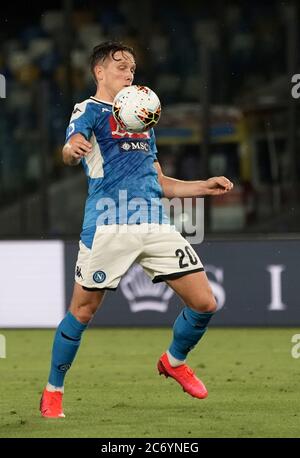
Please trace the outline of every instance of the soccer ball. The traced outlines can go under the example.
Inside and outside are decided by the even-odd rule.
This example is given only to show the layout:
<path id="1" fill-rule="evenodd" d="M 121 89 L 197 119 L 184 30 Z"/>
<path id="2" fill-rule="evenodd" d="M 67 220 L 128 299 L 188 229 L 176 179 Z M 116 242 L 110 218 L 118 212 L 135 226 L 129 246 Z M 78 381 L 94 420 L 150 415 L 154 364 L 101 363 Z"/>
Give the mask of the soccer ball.
<path id="1" fill-rule="evenodd" d="M 159 120 L 161 112 L 161 105 L 158 97 L 149 87 L 138 85 L 134 85 L 124 88 L 117 94 L 113 102 L 113 107 L 112 111 L 115 119 L 120 128 L 128 132 L 135 133 L 139 133 L 144 132 L 155 126 Z"/>

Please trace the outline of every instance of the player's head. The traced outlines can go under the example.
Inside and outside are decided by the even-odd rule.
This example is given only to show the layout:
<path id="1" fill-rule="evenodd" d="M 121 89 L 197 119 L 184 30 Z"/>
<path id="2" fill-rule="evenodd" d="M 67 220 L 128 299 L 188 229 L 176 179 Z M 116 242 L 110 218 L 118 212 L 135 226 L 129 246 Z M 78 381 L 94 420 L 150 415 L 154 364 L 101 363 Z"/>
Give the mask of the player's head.
<path id="1" fill-rule="evenodd" d="M 123 87 L 131 85 L 133 81 L 136 64 L 135 63 L 135 54 L 132 48 L 122 44 L 123 43 L 109 41 L 96 46 L 93 50 L 90 60 L 91 70 L 97 85 L 104 89 L 114 97 Z"/>

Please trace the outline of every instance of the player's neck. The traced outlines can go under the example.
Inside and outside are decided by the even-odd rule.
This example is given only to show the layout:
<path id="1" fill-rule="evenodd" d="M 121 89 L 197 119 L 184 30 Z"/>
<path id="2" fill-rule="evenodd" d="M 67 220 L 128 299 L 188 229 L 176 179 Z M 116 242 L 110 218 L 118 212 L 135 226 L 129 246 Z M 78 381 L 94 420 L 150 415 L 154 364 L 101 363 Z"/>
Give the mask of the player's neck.
<path id="1" fill-rule="evenodd" d="M 114 96 L 107 91 L 103 88 L 102 89 L 98 88 L 96 93 L 94 97 L 95 98 L 102 101 L 110 103 L 112 103 L 114 99 Z"/>

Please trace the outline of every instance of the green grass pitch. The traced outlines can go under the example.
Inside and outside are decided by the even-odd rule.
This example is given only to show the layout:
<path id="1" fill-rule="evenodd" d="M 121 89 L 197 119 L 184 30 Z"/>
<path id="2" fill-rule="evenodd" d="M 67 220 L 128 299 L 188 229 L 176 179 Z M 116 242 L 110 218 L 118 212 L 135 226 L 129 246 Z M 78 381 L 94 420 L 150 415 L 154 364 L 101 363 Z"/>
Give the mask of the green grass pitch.
<path id="1" fill-rule="evenodd" d="M 190 355 L 189 364 L 204 381 L 209 391 L 209 397 L 204 400 L 195 399 L 186 394 L 174 380 L 158 376 L 156 362 L 161 353 L 166 349 L 171 338 L 171 329 L 158 328 L 102 329 L 89 329 L 85 334 L 79 353 L 72 368 L 67 375 L 64 400 L 65 419 L 42 419 L 39 413 L 39 399 L 47 378 L 53 330 L 6 330 L 0 331 L 6 338 L 7 358 L 0 358 L 0 437 L 48 437 L 149 438 L 254 437 L 299 437 L 300 398 L 299 393 L 299 380 L 300 360 L 291 357 L 292 335 L 298 333 L 296 329 L 283 328 L 210 328 L 203 340 Z"/>

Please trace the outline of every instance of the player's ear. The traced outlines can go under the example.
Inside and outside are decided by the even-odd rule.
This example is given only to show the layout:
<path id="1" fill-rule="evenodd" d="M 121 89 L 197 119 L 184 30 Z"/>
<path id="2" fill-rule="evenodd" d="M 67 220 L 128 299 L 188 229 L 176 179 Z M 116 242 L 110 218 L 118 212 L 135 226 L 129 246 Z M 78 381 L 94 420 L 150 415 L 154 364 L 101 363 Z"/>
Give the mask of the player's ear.
<path id="1" fill-rule="evenodd" d="M 98 64 L 94 67 L 94 71 L 95 77 L 97 81 L 102 81 L 103 79 L 103 66 Z"/>

